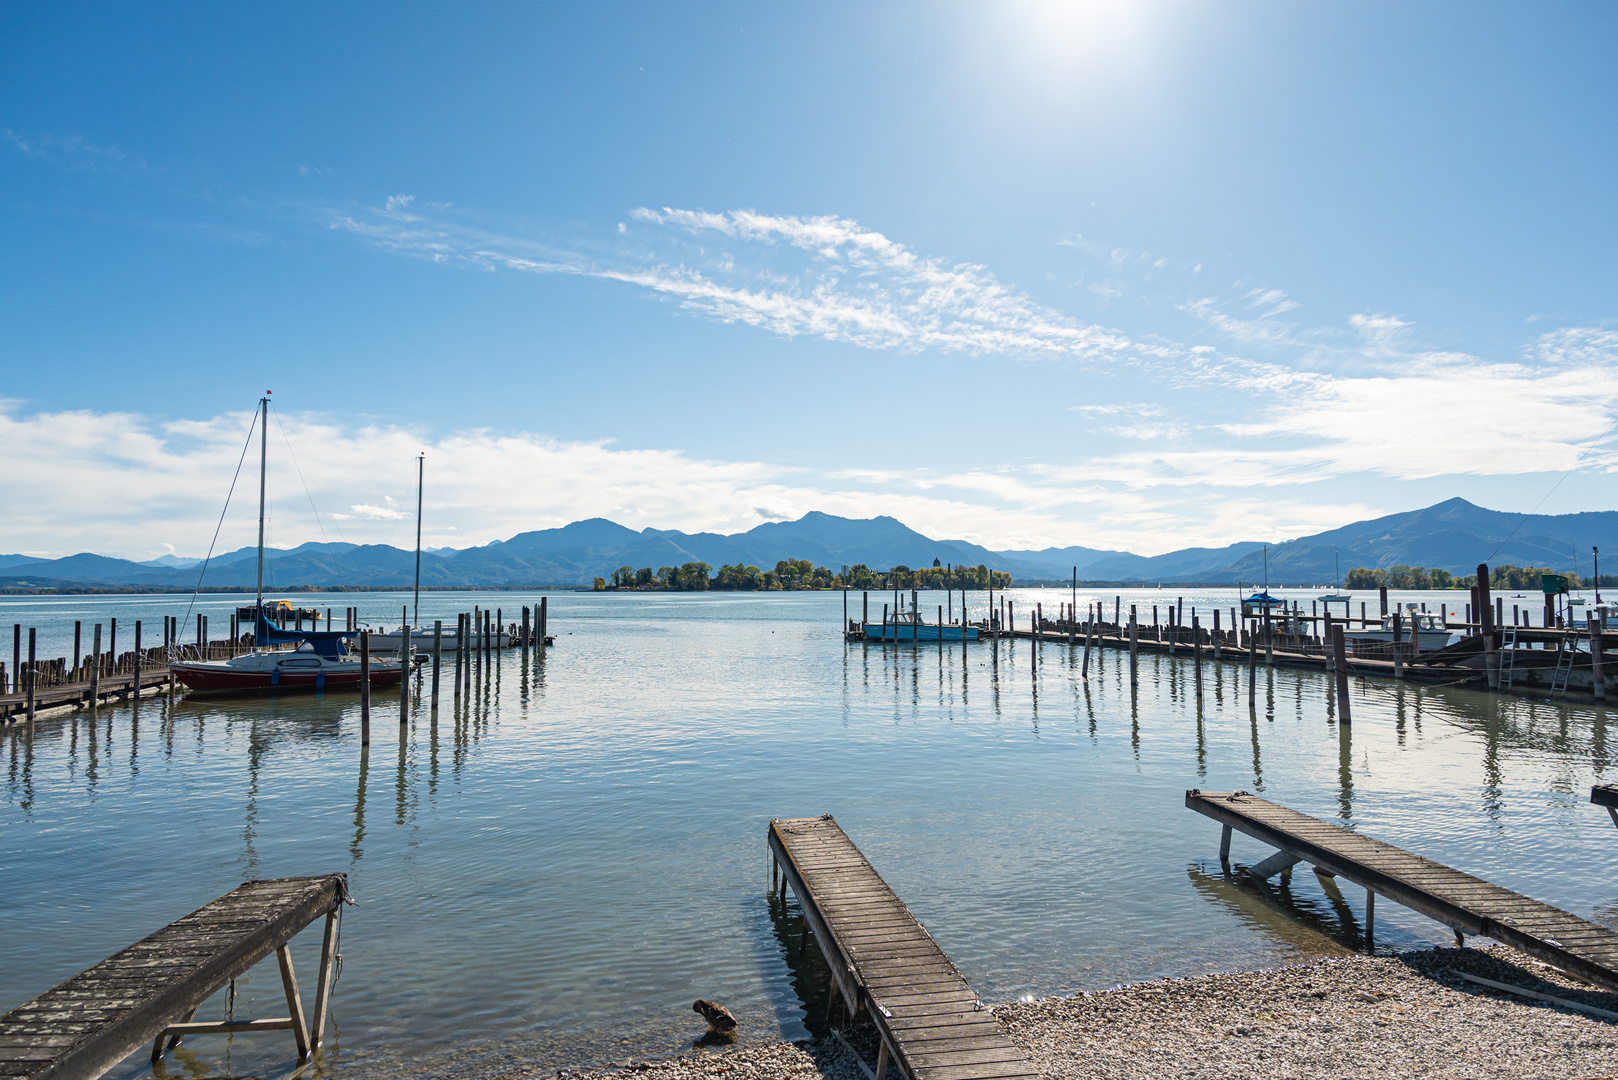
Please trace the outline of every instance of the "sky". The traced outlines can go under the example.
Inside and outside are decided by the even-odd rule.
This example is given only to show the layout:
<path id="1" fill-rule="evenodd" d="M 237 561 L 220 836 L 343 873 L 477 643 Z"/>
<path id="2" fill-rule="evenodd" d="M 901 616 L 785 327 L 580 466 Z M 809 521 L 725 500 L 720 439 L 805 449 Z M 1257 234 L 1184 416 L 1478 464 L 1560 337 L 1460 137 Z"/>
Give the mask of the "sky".
<path id="1" fill-rule="evenodd" d="M 257 403 L 267 389 L 270 541 L 413 542 L 418 454 L 425 454 L 423 543 L 460 548 L 597 515 L 631 526 L 732 532 L 810 512 L 895 517 L 926 534 L 1004 549 L 1076 545 L 1150 553 L 1243 540 L 1280 540 L 1460 496 L 1496 510 L 1551 513 L 1614 508 L 1618 390 L 1617 6 L 1599 4 L 1185 3 L 247 5 L 14 3 L 0 13 L 0 553 L 198 556 L 251 543 L 256 529 Z"/>

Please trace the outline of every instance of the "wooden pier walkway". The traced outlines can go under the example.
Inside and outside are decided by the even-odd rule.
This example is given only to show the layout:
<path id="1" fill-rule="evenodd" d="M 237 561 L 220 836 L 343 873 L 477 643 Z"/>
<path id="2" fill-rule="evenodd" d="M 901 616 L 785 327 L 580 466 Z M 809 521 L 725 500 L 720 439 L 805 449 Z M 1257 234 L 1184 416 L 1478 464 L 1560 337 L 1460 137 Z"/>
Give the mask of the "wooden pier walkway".
<path id="1" fill-rule="evenodd" d="M 867 1011 L 881 1036 L 876 1078 L 882 1080 L 890 1063 L 896 1063 L 907 1080 L 1004 1080 L 1038 1075 L 926 930 L 886 884 L 829 814 L 820 818 L 773 820 L 767 834 L 774 867 L 797 895 L 814 938 L 818 942 L 851 1017 Z"/>
<path id="2" fill-rule="evenodd" d="M 67 707 L 74 708 L 91 704 L 92 684 L 87 681 L 76 682 L 38 687 L 35 696 L 36 717 L 41 712 Z M 129 695 L 136 676 L 129 674 L 102 675 L 95 693 L 97 704 Z M 26 715 L 27 693 L 0 694 L 0 723 L 20 720 Z M 169 676 L 167 666 L 144 669 L 138 678 L 141 691 L 166 686 Z"/>
<path id="3" fill-rule="evenodd" d="M 1592 786 L 1590 799 L 1592 803 L 1606 808 L 1615 825 L 1618 825 L 1618 783 Z"/>
<path id="4" fill-rule="evenodd" d="M 348 898 L 345 873 L 249 882 L 0 1017 L 0 1077 L 36 1080 L 95 1080 L 150 1042 L 154 1061 L 188 1035 L 271 1030 L 292 1030 L 300 1059 L 307 1058 L 322 1042 L 329 1002 L 336 945 L 336 912 Z M 290 1015 L 279 1019 L 201 1023 L 191 1022 L 200 1004 L 273 952 L 277 954 Z M 306 1024 L 286 942 L 321 915 L 326 915 L 322 955 L 311 1022 Z"/>
<path id="5" fill-rule="evenodd" d="M 1374 897 L 1383 896 L 1450 926 L 1458 933 L 1489 937 L 1606 989 L 1618 990 L 1618 932 L 1466 873 L 1326 821 L 1287 808 L 1244 792 L 1203 792 L 1193 789 L 1186 793 L 1186 806 L 1224 825 L 1220 861 L 1228 863 L 1231 830 L 1239 830 L 1277 849 L 1275 853 L 1247 871 L 1263 880 L 1301 861 L 1367 889 L 1367 939 L 1374 934 Z"/>

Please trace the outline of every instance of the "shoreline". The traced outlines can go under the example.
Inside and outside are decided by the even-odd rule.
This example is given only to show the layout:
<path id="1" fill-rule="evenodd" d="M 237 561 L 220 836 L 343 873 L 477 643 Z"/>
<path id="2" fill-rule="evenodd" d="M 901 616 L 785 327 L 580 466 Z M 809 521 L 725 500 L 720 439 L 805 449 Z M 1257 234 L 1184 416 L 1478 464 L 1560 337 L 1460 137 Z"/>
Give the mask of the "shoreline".
<path id="1" fill-rule="evenodd" d="M 1344 956 L 1276 969 L 1175 978 L 1074 995 L 997 1004 L 991 1009 L 1040 1075 L 1056 1080 L 1072 1078 L 1211 1080 L 1218 1078 L 1339 1078 L 1344 1076 L 1597 1080 L 1618 1076 L 1618 1021 L 1469 982 L 1463 972 L 1618 1014 L 1618 994 L 1582 984 L 1503 945 L 1488 948 L 1432 948 L 1376 957 Z M 633 1073 L 654 1080 L 747 1080 L 774 1077 L 814 1080 L 865 1080 L 875 1057 L 875 1030 L 868 1023 L 847 1033 L 864 1067 L 832 1033 L 796 1042 L 768 1042 L 590 1068 L 555 1070 L 512 1051 L 470 1052 L 452 1068 L 389 1069 L 390 1075 L 455 1080 L 553 1076 L 574 1080 L 608 1080 Z"/>

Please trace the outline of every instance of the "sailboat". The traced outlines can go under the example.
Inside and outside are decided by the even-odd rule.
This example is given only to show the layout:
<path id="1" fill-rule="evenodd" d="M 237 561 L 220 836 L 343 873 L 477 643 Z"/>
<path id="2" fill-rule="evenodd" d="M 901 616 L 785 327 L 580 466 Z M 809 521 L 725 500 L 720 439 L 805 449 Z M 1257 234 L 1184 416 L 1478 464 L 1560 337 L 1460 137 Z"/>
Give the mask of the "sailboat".
<path id="1" fill-rule="evenodd" d="M 1340 586 L 1340 566 L 1338 553 L 1334 551 L 1334 579 L 1333 592 L 1320 596 L 1319 601 L 1323 606 L 1334 603 L 1342 603 L 1345 607 L 1345 616 L 1352 598 L 1351 594 L 1339 592 Z"/>
<path id="2" fill-rule="evenodd" d="M 362 663 L 347 650 L 355 631 L 324 632 L 281 629 L 272 623 L 264 606 L 263 589 L 267 447 L 268 393 L 260 400 L 261 459 L 254 652 L 221 660 L 171 661 L 170 668 L 176 678 L 190 689 L 202 691 L 272 692 L 357 686 L 365 676 Z M 372 685 L 389 685 L 400 681 L 403 670 L 398 661 L 370 660 L 369 679 Z M 269 650 L 262 645 L 298 642 L 292 650 Z"/>

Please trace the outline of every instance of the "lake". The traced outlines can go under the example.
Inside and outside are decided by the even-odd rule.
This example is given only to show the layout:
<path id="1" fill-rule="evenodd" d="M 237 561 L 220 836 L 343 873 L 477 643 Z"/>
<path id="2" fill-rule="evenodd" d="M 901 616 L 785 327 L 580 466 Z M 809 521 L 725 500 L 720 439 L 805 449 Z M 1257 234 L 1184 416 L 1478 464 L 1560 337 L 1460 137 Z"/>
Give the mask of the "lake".
<path id="1" fill-rule="evenodd" d="M 1218 863 L 1219 827 L 1183 807 L 1185 789 L 1244 789 L 1367 832 L 1596 920 L 1618 926 L 1618 829 L 1588 798 L 1589 784 L 1614 777 L 1606 709 L 1354 679 L 1352 730 L 1338 724 L 1322 673 L 1260 668 L 1258 709 L 1249 711 L 1236 665 L 1208 665 L 1200 704 L 1189 658 L 1144 657 L 1138 689 L 1112 650 L 1093 656 L 1088 681 L 1065 642 L 867 647 L 841 641 L 841 593 L 552 594 L 553 647 L 541 661 L 509 650 L 467 700 L 454 700 L 447 670 L 437 711 L 423 698 L 401 728 L 396 695 L 378 692 L 369 750 L 359 747 L 358 694 L 337 692 L 278 698 L 151 699 L 6 730 L 0 806 L 0 912 L 9 930 L 0 953 L 0 1009 L 11 1008 L 248 879 L 346 870 L 358 905 L 345 911 L 331 1057 L 339 1068 L 437 1073 L 480 1053 L 560 1068 L 676 1053 L 703 1032 L 690 1001 L 719 999 L 740 1017 L 743 1042 L 802 1037 L 825 983 L 814 954 L 798 959 L 796 909 L 768 902 L 768 820 L 832 813 L 987 1001 L 1103 988 L 1122 982 L 1282 964 L 1359 949 L 1360 896 L 1337 905 L 1303 872 L 1280 900 L 1226 878 Z M 135 618 L 160 642 L 162 615 L 186 615 L 188 597 L 4 597 L 0 621 L 40 627 L 42 657 L 71 650 L 72 621 L 120 620 L 120 649 Z M 199 1077 L 286 1074 L 292 1057 L 285 1033 L 198 1038 L 167 1066 Z M 1388 902 L 1377 913 L 1379 951 L 1448 941 L 1450 931 Z M 353 593 L 296 596 L 301 602 L 395 622 L 407 596 Z M 426 622 L 483 604 L 513 612 L 536 596 L 432 592 L 421 599 Z M 285 1015 L 273 964 L 239 982 L 237 1016 Z M 1123 604 L 1185 603 L 1230 608 L 1235 591 L 1125 590 Z M 1068 590 L 1011 590 L 1021 626 L 1035 602 L 1052 614 Z M 309 992 L 319 937 L 310 930 L 293 947 Z M 240 596 L 199 600 L 218 635 Z M 1254 863 L 1267 851 L 1237 834 L 1233 860 Z M 1395 595 L 1395 600 L 1462 605 L 1453 593 Z M 140 1054 L 119 1075 L 151 1073 Z M 1121 593 L 1078 592 L 1083 606 Z M 217 998 L 198 1019 L 223 1015 Z"/>

